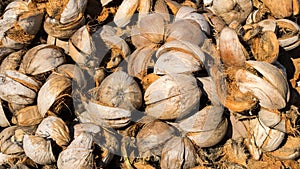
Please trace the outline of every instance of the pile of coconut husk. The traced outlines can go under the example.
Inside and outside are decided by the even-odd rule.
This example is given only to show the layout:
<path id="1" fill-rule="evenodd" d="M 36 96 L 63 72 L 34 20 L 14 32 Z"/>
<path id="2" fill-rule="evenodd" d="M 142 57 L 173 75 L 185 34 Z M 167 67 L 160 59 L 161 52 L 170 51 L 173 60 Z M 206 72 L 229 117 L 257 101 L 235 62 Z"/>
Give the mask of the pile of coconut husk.
<path id="1" fill-rule="evenodd" d="M 245 168 L 298 168 L 300 161 L 299 111 L 300 105 L 300 25 L 300 0 L 116 0 L 0 0 L 0 168 L 57 168 L 61 169 L 78 168 L 110 168 L 145 169 L 160 168 L 164 169 Z"/>

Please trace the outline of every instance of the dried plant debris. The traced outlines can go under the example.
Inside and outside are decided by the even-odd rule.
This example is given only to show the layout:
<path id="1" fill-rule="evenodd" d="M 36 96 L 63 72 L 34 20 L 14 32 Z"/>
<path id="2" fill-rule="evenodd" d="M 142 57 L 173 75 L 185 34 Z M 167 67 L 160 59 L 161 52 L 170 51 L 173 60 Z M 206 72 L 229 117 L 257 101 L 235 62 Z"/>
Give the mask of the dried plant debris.
<path id="1" fill-rule="evenodd" d="M 297 169 L 300 165 L 300 27 L 300 0 L 125 0 L 0 0 L 0 168 L 56 168 L 60 169 L 81 168 L 167 169 L 195 169 L 218 168 L 225 169 L 282 168 Z"/>

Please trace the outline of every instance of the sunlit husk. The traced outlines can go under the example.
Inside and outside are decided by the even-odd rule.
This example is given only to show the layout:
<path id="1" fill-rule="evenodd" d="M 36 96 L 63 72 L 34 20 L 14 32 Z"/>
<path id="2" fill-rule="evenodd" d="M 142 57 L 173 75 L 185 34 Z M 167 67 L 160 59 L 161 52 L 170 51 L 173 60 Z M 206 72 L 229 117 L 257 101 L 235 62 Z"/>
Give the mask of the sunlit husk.
<path id="1" fill-rule="evenodd" d="M 237 69 L 233 68 L 232 72 L 228 71 L 229 72 L 225 73 L 226 70 L 218 66 L 212 66 L 210 69 L 210 73 L 214 82 L 216 86 L 217 95 L 219 99 L 219 100 L 222 104 L 223 105 L 230 110 L 236 112 L 242 112 L 246 110 L 248 110 L 252 108 L 257 104 L 257 100 L 252 94 L 246 93 L 242 93 L 238 88 L 235 83 L 230 83 L 227 78 L 233 78 L 228 76 L 233 73 L 234 74 Z"/>
<path id="2" fill-rule="evenodd" d="M 285 107 L 286 103 L 289 99 L 289 90 L 286 78 L 280 70 L 274 66 L 268 63 L 264 62 L 251 61 L 247 61 L 247 63 L 254 67 L 256 70 L 264 76 L 264 79 L 257 76 L 245 70 L 238 70 L 235 77 L 240 90 L 243 92 L 252 92 L 259 100 L 261 106 L 266 108 L 273 109 L 280 109 Z"/>
<path id="3" fill-rule="evenodd" d="M 1 158 L 0 163 L 2 165 L 4 165 L 13 159 L 15 159 L 19 157 L 18 155 L 11 155 L 0 153 L 0 160 Z"/>
<path id="4" fill-rule="evenodd" d="M 103 6 L 104 6 L 108 4 L 114 0 L 102 0 L 100 1 L 102 5 Z"/>
<path id="5" fill-rule="evenodd" d="M 299 149 L 299 137 L 288 136 L 287 139 L 287 140 L 283 146 L 278 148 L 277 150 L 267 153 L 270 154 L 272 156 L 281 160 L 289 160 L 289 159 L 293 160 L 297 159 L 300 155 L 299 151 L 296 149 Z"/>
<path id="6" fill-rule="evenodd" d="M 147 106 L 146 109 L 146 114 L 160 119 L 176 119 L 185 116 L 193 110 L 198 108 L 199 101 L 201 94 L 199 89 L 197 85 L 196 79 L 191 75 L 177 74 L 168 74 L 162 77 L 161 77 L 155 81 L 149 86 L 145 92 L 144 97 L 145 102 Z"/>
<path id="7" fill-rule="evenodd" d="M 72 79 L 73 85 L 76 82 L 77 85 L 81 87 L 83 87 L 87 85 L 87 81 L 83 78 L 85 78 L 82 71 L 81 70 L 78 65 L 72 64 L 64 64 L 60 66 L 56 69 L 56 71 L 57 73 L 68 78 Z"/>
<path id="8" fill-rule="evenodd" d="M 62 93 L 66 90 L 71 87 L 72 83 L 71 79 L 68 78 L 62 75 L 56 74 L 52 74 L 48 79 L 43 85 L 40 90 L 38 94 L 37 101 L 37 105 L 40 113 L 43 118 L 47 112 L 51 107 L 56 100 L 57 100 L 61 93 Z"/>
<path id="9" fill-rule="evenodd" d="M 226 133 L 225 131 L 227 130 L 228 126 L 228 124 L 227 119 L 224 119 L 220 124 L 214 131 L 202 132 L 191 132 L 186 135 L 194 144 L 200 147 L 211 147 L 218 144 L 224 137 Z"/>
<path id="10" fill-rule="evenodd" d="M 81 15 L 85 10 L 87 4 L 87 0 L 69 0 L 65 7 L 60 15 L 60 23 L 64 24 L 68 24 L 68 23 L 76 21 L 77 17 Z"/>
<path id="11" fill-rule="evenodd" d="M 39 125 L 35 133 L 36 135 L 41 137 L 50 138 L 54 140 L 59 146 L 67 146 L 70 140 L 70 135 L 69 130 L 67 126 L 63 120 L 57 117 L 53 116 L 49 116 L 45 118 L 44 118 L 42 122 Z"/>
<path id="12" fill-rule="evenodd" d="M 137 139 L 137 144 L 139 151 L 143 157 L 146 153 L 150 151 L 154 154 L 156 155 L 160 155 L 162 151 L 163 146 L 167 141 L 173 137 L 174 137 L 175 132 L 174 128 L 163 122 L 156 120 L 155 121 L 145 124 L 143 128 L 139 131 L 136 137 Z"/>
<path id="13" fill-rule="evenodd" d="M 278 130 L 282 132 L 287 132 L 286 125 L 286 120 L 280 112 L 275 110 L 261 109 L 258 113 L 258 117 L 261 122 L 268 127 Z"/>
<path id="14" fill-rule="evenodd" d="M 168 42 L 163 45 L 158 49 L 156 53 L 156 57 L 159 58 L 162 54 L 171 50 L 183 52 L 187 54 L 189 54 L 195 59 L 199 62 L 201 63 L 205 62 L 206 58 L 206 57 L 203 51 L 196 45 L 186 41 L 182 41 L 175 40 Z"/>
<path id="15" fill-rule="evenodd" d="M 151 44 L 151 43 L 158 44 L 164 40 L 165 28 L 165 23 L 164 19 L 162 15 L 157 13 L 152 13 L 154 14 L 150 14 L 142 18 L 139 22 L 137 26 L 137 28 L 133 29 L 131 33 L 132 41 L 132 42 L 136 47 L 140 47 Z"/>
<path id="16" fill-rule="evenodd" d="M 92 146 L 93 140 L 92 135 L 87 133 L 83 132 L 71 142 L 71 144 L 65 150 L 61 152 L 58 158 L 57 163 L 59 169 L 66 169 L 71 167 L 72 168 L 76 169 L 85 168 L 89 169 L 93 168 L 93 161 Z"/>
<path id="17" fill-rule="evenodd" d="M 252 10 L 253 6 L 252 5 L 252 1 L 250 0 L 238 0 L 236 1 L 232 0 L 226 1 L 228 0 L 214 0 L 211 8 L 215 14 L 219 15 L 227 24 L 229 24 L 234 21 L 241 23 L 246 20 L 247 16 L 249 15 Z M 239 8 L 235 8 L 235 6 L 239 6 Z"/>
<path id="18" fill-rule="evenodd" d="M 223 114 L 223 107 L 217 106 L 208 106 L 191 116 L 179 122 L 179 126 L 182 130 L 186 132 L 186 136 L 194 142 L 197 146 L 202 147 L 210 147 L 215 145 L 221 141 L 225 135 L 226 133 L 228 124 L 227 119 L 224 119 Z"/>
<path id="19" fill-rule="evenodd" d="M 22 60 L 23 55 L 25 54 L 25 50 L 20 50 L 16 52 L 14 52 L 10 54 L 6 57 L 5 57 L 1 63 L 0 68 L 0 72 L 7 70 L 17 70 L 18 66 L 19 67 Z"/>
<path id="20" fill-rule="evenodd" d="M 27 2 L 20 1 L 16 1 L 14 2 L 9 4 L 6 8 L 6 10 L 2 17 L 0 21 L 1 25 L 0 38 L 1 44 L 0 46 L 6 47 L 14 49 L 20 49 L 27 45 L 34 39 L 35 35 L 39 31 L 43 18 L 44 14 L 43 10 L 39 11 L 39 9 L 30 9 Z"/>
<path id="21" fill-rule="evenodd" d="M 18 145 L 18 142 L 16 142 L 12 139 L 15 135 L 15 131 L 20 128 L 16 127 L 18 126 L 10 126 L 1 131 L 0 136 L 0 149 L 1 153 L 8 154 L 12 154 L 23 153 L 24 151 L 22 147 L 23 146 Z"/>
<path id="22" fill-rule="evenodd" d="M 75 32 L 73 36 L 70 38 L 69 43 L 69 54 L 75 62 L 81 66 L 82 66 L 86 65 L 91 58 L 95 51 L 95 45 L 89 32 L 87 26 L 83 26 Z"/>
<path id="23" fill-rule="evenodd" d="M 263 61 L 267 62 L 272 63 L 276 62 L 279 52 L 279 43 L 277 39 L 276 34 L 272 31 L 264 31 L 261 36 L 258 37 L 253 39 L 251 48 L 255 58 L 258 61 Z"/>
<path id="24" fill-rule="evenodd" d="M 31 78 L 23 74 L 13 70 L 7 70 L 2 73 L 0 73 L 1 81 L 0 86 L 0 96 L 2 99 L 12 103 L 21 104 L 29 104 L 33 103 L 36 97 L 36 93 L 39 88 L 40 88 L 40 84 L 35 81 Z M 7 89 L 11 89 L 12 90 L 7 90 Z"/>
<path id="25" fill-rule="evenodd" d="M 224 64 L 228 66 L 244 66 L 247 57 L 247 53 L 245 53 L 246 51 L 240 42 L 238 37 L 236 33 L 233 29 L 226 27 L 221 32 L 219 40 L 219 47 L 221 59 Z"/>
<path id="26" fill-rule="evenodd" d="M 79 16 L 75 23 L 70 23 L 63 25 L 58 21 L 54 19 L 50 18 L 46 18 L 45 22 L 44 23 L 44 28 L 47 33 L 52 36 L 58 38 L 63 39 L 67 39 L 71 37 L 80 27 L 84 25 L 85 21 L 85 18 L 81 16 Z"/>
<path id="27" fill-rule="evenodd" d="M 93 158 L 92 149 L 77 148 L 73 148 L 71 149 L 67 149 L 61 152 L 57 163 L 59 169 L 67 169 L 71 167 L 75 169 L 82 169 L 80 168 L 92 169 L 93 167 L 92 162 L 93 164 Z"/>
<path id="28" fill-rule="evenodd" d="M 42 165 L 51 164 L 55 162 L 56 162 L 56 160 L 52 151 L 51 141 L 38 136 L 30 135 L 26 135 L 28 134 L 24 135 L 23 143 L 23 147 L 26 155 L 35 162 Z"/>
<path id="29" fill-rule="evenodd" d="M 120 135 L 119 135 L 113 130 L 108 129 L 103 126 L 96 125 L 92 123 L 87 123 L 83 122 L 74 126 L 74 136 L 75 138 L 84 136 L 88 134 L 87 139 L 91 136 L 93 137 L 93 142 L 99 146 L 101 147 L 102 151 L 104 151 L 102 155 L 102 162 L 106 164 L 110 162 L 111 161 L 114 154 L 119 154 L 120 152 Z M 87 144 L 85 140 L 84 142 L 78 141 L 81 139 L 78 139 L 77 143 L 73 146 L 71 147 L 75 147 L 75 145 L 81 145 L 81 147 L 83 147 L 88 148 L 89 144 Z"/>
<path id="30" fill-rule="evenodd" d="M 192 143 L 188 138 L 184 137 L 183 138 L 179 137 L 174 137 L 167 142 L 162 150 L 161 163 L 160 161 L 161 167 L 162 169 L 177 168 L 187 169 L 195 166 L 196 164 L 196 151 Z"/>
<path id="31" fill-rule="evenodd" d="M 172 51 L 166 52 L 160 55 L 154 66 L 154 73 L 157 74 L 162 75 L 166 74 L 179 73 L 190 73 L 195 72 L 201 70 L 201 62 L 199 62 L 190 55 L 183 52 L 177 51 L 173 50 L 175 51 Z"/>
<path id="32" fill-rule="evenodd" d="M 26 73 L 24 74 L 36 75 L 50 71 L 56 68 L 65 62 L 65 58 L 63 53 L 61 49 L 51 45 L 42 44 L 44 45 L 40 45 L 36 46 L 28 51 L 23 57 L 23 59 L 20 66 L 19 71 Z"/>
<path id="33" fill-rule="evenodd" d="M 139 19 L 140 19 L 148 14 L 150 13 L 148 12 L 150 12 L 152 8 L 153 0 L 149 0 L 145 1 L 139 1 L 138 7 L 139 15 Z"/>
<path id="34" fill-rule="evenodd" d="M 123 27 L 127 25 L 130 22 L 131 18 L 136 10 L 138 6 L 138 0 L 127 0 L 123 1 L 121 5 L 120 5 L 114 18 L 114 23 L 119 27 Z"/>
<path id="35" fill-rule="evenodd" d="M 156 53 L 156 57 L 158 58 L 164 53 L 172 50 L 177 51 L 183 52 L 190 55 L 199 62 L 201 63 L 205 62 L 206 58 L 205 54 L 204 53 L 199 47 L 199 46 L 194 44 L 187 41 L 172 40 L 172 41 L 167 42 L 158 49 Z"/>
<path id="36" fill-rule="evenodd" d="M 50 35 L 54 37 L 63 39 L 67 39 L 78 29 L 85 23 L 85 18 L 83 15 L 84 12 L 87 4 L 87 0 L 63 0 L 65 1 L 61 1 L 57 2 L 53 1 L 47 3 L 46 10 L 49 16 L 50 17 L 47 17 L 44 23 L 44 28 L 46 32 Z"/>
<path id="37" fill-rule="evenodd" d="M 104 106 L 100 104 L 102 103 L 97 103 L 90 101 L 89 103 L 84 106 L 87 110 L 86 112 L 82 113 L 79 117 L 82 122 L 89 123 L 93 123 L 97 125 L 111 127 L 115 128 L 119 128 L 127 126 L 130 123 L 131 119 L 131 112 L 128 110 L 120 108 L 114 107 Z"/>
<path id="38" fill-rule="evenodd" d="M 183 19 L 185 20 L 179 20 L 172 23 L 168 28 L 166 33 L 166 37 L 167 41 L 177 40 L 180 41 L 186 41 L 196 45 L 202 45 L 206 37 L 204 33 L 202 32 L 200 27 L 198 23 L 192 20 L 187 20 Z"/>
<path id="39" fill-rule="evenodd" d="M 201 30 L 205 32 L 206 34 L 210 35 L 210 29 L 209 25 L 204 16 L 198 13 L 195 12 L 197 11 L 193 8 L 185 6 L 182 6 L 178 11 L 176 14 L 175 18 L 175 22 L 177 20 L 185 19 L 189 19 L 193 20 L 197 22 L 201 28 Z"/>
<path id="40" fill-rule="evenodd" d="M 117 29 L 116 31 L 113 27 L 106 25 L 104 25 L 100 34 L 100 35 L 102 39 L 110 49 L 113 48 L 113 49 L 115 48 L 119 50 L 121 55 L 125 58 L 130 54 L 130 50 L 128 45 L 125 40 L 118 36 L 117 33 Z"/>
<path id="41" fill-rule="evenodd" d="M 154 11 L 157 13 L 159 13 L 163 15 L 165 21 L 170 21 L 170 18 L 168 6 L 165 0 L 157 0 L 154 5 Z"/>
<path id="42" fill-rule="evenodd" d="M 15 114 L 18 126 L 32 126 L 40 123 L 43 119 L 43 118 L 38 111 L 38 109 L 36 105 L 34 106 L 28 106 L 16 112 Z"/>
<path id="43" fill-rule="evenodd" d="M 299 46 L 300 42 L 298 34 L 299 34 L 300 30 L 300 28 L 298 24 L 290 20 L 286 19 L 279 19 L 275 21 L 279 29 L 279 34 L 281 34 L 281 33 L 286 36 L 277 35 L 279 36 L 278 39 L 279 45 L 285 49 L 286 51 L 291 50 Z M 288 35 L 283 32 L 287 31 L 291 32 Z"/>
<path id="44" fill-rule="evenodd" d="M 151 67 L 151 60 L 153 60 L 153 57 L 152 57 L 155 51 L 155 47 L 156 46 L 153 45 L 149 46 L 141 47 L 137 49 L 129 56 L 128 65 L 128 74 L 130 75 L 138 78 L 141 79 L 146 76 L 148 68 Z"/>
<path id="45" fill-rule="evenodd" d="M 80 123 L 75 125 L 74 126 L 74 138 L 78 137 L 82 132 L 90 133 L 94 134 L 102 132 L 103 129 L 98 125 L 91 123 Z"/>
<path id="46" fill-rule="evenodd" d="M 276 26 L 277 28 L 276 24 L 276 20 L 268 19 L 264 19 L 266 20 L 263 20 L 259 22 L 258 23 L 259 26 L 263 27 L 262 30 L 263 31 L 271 31 L 275 32 L 276 30 Z"/>
<path id="47" fill-rule="evenodd" d="M 263 151 L 267 151 L 267 152 L 276 150 L 280 145 L 284 139 L 285 135 L 286 134 L 282 132 L 274 129 L 272 129 L 266 126 L 257 119 L 254 119 L 250 121 L 250 131 L 252 135 L 251 139 L 253 142 L 252 141 L 252 146 L 258 148 L 260 153 L 261 153 L 261 149 Z M 254 155 L 255 160 L 260 158 L 260 154 L 256 154 L 258 155 Z"/>
<path id="48" fill-rule="evenodd" d="M 140 89 L 136 81 L 130 76 L 125 72 L 121 71 L 117 71 L 106 77 L 100 85 L 99 90 L 99 101 L 104 104 L 112 107 L 116 107 L 130 110 L 134 110 L 139 108 L 141 106 L 142 102 L 142 94 Z"/>
<path id="49" fill-rule="evenodd" d="M 22 1 L 14 1 L 10 3 L 6 6 L 5 10 L 6 8 L 6 10 L 3 15 L 3 18 L 6 19 L 10 18 L 11 19 L 16 19 L 19 14 L 28 10 L 28 7 L 26 2 Z"/>
<path id="50" fill-rule="evenodd" d="M 263 4 L 268 8 L 274 17 L 279 18 L 283 18 L 291 16 L 293 11 L 293 1 L 291 0 L 282 1 L 278 0 L 272 0 L 274 1 L 268 0 L 262 0 Z"/>

